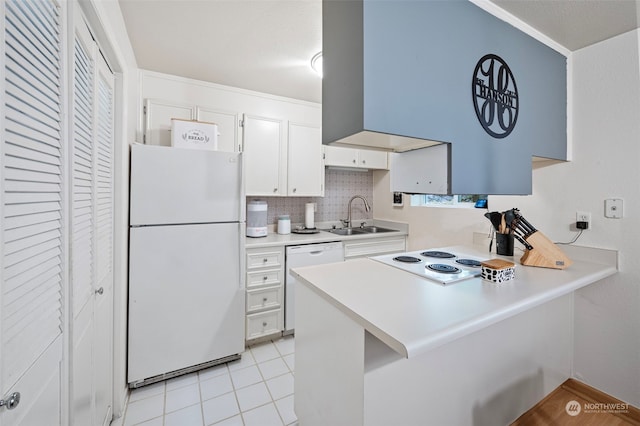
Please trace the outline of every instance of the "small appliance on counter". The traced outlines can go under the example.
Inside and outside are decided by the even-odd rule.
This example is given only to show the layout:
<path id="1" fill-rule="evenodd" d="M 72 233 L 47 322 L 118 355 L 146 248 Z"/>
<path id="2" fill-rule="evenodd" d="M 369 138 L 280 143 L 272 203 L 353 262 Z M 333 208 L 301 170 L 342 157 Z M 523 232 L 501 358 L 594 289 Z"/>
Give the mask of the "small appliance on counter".
<path id="1" fill-rule="evenodd" d="M 266 237 L 268 233 L 267 226 L 267 205 L 266 201 L 255 200 L 247 203 L 247 216 L 246 235 L 249 237 Z"/>

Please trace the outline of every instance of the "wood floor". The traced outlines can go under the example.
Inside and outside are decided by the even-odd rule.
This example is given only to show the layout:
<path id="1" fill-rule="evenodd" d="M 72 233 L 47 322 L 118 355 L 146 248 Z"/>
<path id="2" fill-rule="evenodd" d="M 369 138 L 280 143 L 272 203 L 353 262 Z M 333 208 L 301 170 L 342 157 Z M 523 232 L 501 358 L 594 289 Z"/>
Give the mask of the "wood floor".
<path id="1" fill-rule="evenodd" d="M 574 379 L 569 379 L 532 408 L 517 419 L 511 426 L 571 426 L 575 425 L 586 426 L 606 426 L 631 425 L 640 426 L 640 409 L 626 404 L 600 391 Z"/>

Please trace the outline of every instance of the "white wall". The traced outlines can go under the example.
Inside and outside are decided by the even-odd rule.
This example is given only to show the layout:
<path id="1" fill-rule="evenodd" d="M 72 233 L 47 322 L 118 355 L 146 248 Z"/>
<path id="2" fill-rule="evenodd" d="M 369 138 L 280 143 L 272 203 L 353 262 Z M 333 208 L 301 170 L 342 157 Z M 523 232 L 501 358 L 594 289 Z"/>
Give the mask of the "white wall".
<path id="1" fill-rule="evenodd" d="M 589 287 L 579 292 L 576 299 L 575 372 L 578 377 L 637 406 L 640 405 L 640 252 L 637 242 L 640 224 L 640 84 L 638 31 L 634 31 L 575 53 L 574 61 L 574 171 L 565 179 L 572 192 L 569 198 L 580 208 L 593 212 L 594 230 L 585 235 L 585 244 L 617 248 L 620 252 L 620 272 L 615 278 Z M 620 197 L 624 199 L 624 218 L 619 220 L 603 218 L 603 198 Z M 546 176 L 546 182 L 560 181 L 560 176 Z"/>
<path id="2" fill-rule="evenodd" d="M 433 248 L 446 245 L 467 244 L 472 243 L 472 232 L 486 232 L 489 236 L 490 222 L 483 216 L 486 210 L 482 209 L 475 209 L 424 207 L 410 207 L 410 195 L 404 194 L 403 199 L 404 204 L 401 208 L 392 206 L 392 195 L 389 191 L 390 185 L 389 178 L 391 173 L 387 171 L 374 171 L 374 218 L 404 222 L 409 224 L 409 234 L 407 244 L 409 250 L 416 250 L 424 248 Z M 487 238 L 487 251 L 489 242 Z"/>
<path id="3" fill-rule="evenodd" d="M 638 32 L 634 31 L 574 52 L 571 81 L 572 141 L 573 161 L 534 169 L 533 174 L 533 195 L 520 197 L 508 196 L 489 196 L 490 211 L 505 210 L 516 206 L 526 218 L 554 241 L 569 241 L 577 234 L 571 227 L 577 210 L 592 212 L 592 229 L 584 232 L 576 244 L 595 247 L 617 249 L 620 253 L 620 273 L 579 291 L 575 299 L 574 375 L 585 382 L 634 405 L 640 405 L 640 263 L 638 242 L 640 219 L 640 76 Z M 486 232 L 489 228 L 482 210 L 461 210 L 412 207 L 391 208 L 387 173 L 376 172 L 374 179 L 375 218 L 408 222 L 410 227 L 409 249 L 416 249 L 471 241 L 471 231 Z M 604 198 L 624 198 L 624 218 L 617 220 L 604 218 Z"/>

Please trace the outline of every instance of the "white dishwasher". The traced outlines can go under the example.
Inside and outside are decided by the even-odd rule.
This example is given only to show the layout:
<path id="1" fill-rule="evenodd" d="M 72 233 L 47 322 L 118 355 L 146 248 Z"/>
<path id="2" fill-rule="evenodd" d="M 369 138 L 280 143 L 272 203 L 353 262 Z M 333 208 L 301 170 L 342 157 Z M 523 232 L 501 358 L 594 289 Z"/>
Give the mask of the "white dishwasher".
<path id="1" fill-rule="evenodd" d="M 293 333 L 295 325 L 295 304 L 294 300 L 295 288 L 297 284 L 297 279 L 291 275 L 290 270 L 292 268 L 344 261 L 344 251 L 342 242 L 333 242 L 331 243 L 323 243 L 292 246 L 286 247 L 286 269 L 287 271 L 285 285 L 285 334 Z"/>

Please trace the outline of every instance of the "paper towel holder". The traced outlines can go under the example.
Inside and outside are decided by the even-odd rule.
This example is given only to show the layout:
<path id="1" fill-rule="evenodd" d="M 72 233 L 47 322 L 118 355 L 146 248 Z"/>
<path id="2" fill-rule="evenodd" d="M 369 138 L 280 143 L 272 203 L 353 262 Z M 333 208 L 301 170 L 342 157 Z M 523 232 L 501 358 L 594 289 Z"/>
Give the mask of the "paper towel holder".
<path id="1" fill-rule="evenodd" d="M 315 203 L 306 203 L 305 206 L 305 228 L 308 229 L 315 229 L 315 221 L 314 214 L 318 205 Z"/>

